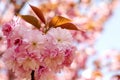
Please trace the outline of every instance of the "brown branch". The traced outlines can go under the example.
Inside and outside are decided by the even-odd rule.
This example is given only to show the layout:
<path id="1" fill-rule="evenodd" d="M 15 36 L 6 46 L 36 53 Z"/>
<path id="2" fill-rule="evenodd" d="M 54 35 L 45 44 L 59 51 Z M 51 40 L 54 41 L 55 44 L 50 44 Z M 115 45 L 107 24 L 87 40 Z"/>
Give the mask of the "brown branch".
<path id="1" fill-rule="evenodd" d="M 34 76 L 34 72 L 36 71 L 32 70 L 31 75 L 31 80 L 35 80 Z"/>
<path id="2" fill-rule="evenodd" d="M 15 10 L 15 15 L 19 14 L 22 9 L 26 3 L 28 1 L 24 1 L 20 4 L 22 5 L 18 5 L 15 0 L 11 0 L 11 4 L 12 2 L 15 8 L 14 12 Z"/>

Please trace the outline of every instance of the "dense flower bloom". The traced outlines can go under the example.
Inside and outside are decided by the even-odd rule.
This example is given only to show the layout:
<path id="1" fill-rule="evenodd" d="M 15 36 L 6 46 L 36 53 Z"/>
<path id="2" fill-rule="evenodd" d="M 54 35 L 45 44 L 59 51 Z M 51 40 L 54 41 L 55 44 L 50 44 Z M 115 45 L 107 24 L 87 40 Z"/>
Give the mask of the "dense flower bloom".
<path id="1" fill-rule="evenodd" d="M 34 73 L 35 79 L 40 80 L 48 80 L 52 78 L 55 74 L 55 73 L 59 72 L 66 66 L 70 66 L 74 57 L 75 50 L 76 50 L 74 45 L 72 43 L 72 36 L 70 32 L 68 30 L 60 28 L 52 28 L 46 33 L 43 32 L 39 30 L 30 28 L 26 25 L 21 24 L 14 21 L 13 20 L 12 24 L 8 24 L 8 23 L 3 26 L 3 32 L 6 37 L 8 46 L 7 48 L 8 48 L 3 55 L 3 59 L 5 62 L 8 68 L 14 72 L 17 77 L 17 79 L 23 79 L 30 80 L 31 78 L 31 74 L 34 70 Z M 54 78 L 52 79 L 54 80 Z"/>

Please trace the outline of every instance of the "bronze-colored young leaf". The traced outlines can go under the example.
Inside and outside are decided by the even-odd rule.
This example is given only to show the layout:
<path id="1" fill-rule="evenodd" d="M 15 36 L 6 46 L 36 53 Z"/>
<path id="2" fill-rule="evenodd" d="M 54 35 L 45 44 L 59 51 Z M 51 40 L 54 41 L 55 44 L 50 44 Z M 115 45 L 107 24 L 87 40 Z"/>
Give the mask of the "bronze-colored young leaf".
<path id="1" fill-rule="evenodd" d="M 40 29 L 41 26 L 37 18 L 33 16 L 29 15 L 20 15 L 22 19 L 23 19 L 27 22 L 31 24 L 37 28 Z"/>
<path id="2" fill-rule="evenodd" d="M 60 26 L 67 23 L 71 22 L 71 20 L 63 17 L 61 16 L 57 16 L 53 17 L 49 23 L 50 28 L 51 27 L 55 27 Z"/>
<path id="3" fill-rule="evenodd" d="M 34 6 L 30 5 L 30 6 L 34 12 L 43 23 L 45 24 L 46 22 L 45 18 L 41 10 L 38 8 Z"/>
<path id="4" fill-rule="evenodd" d="M 60 26 L 59 27 L 71 30 L 79 30 L 74 24 L 70 23 L 65 23 L 67 24 L 64 24 Z"/>

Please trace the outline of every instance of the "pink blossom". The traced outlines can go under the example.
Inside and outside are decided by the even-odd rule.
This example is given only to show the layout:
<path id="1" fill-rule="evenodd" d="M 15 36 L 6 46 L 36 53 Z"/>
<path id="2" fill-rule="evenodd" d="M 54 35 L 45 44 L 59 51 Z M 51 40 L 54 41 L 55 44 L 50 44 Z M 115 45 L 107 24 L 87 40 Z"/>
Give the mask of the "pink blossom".
<path id="1" fill-rule="evenodd" d="M 52 28 L 49 30 L 47 34 L 51 35 L 54 39 L 55 37 L 55 43 L 59 44 L 59 43 L 63 44 L 61 43 L 71 43 L 72 42 L 72 38 L 71 34 L 68 30 L 64 29 L 62 29 L 59 27 L 57 28 Z"/>
<path id="2" fill-rule="evenodd" d="M 36 30 L 31 30 L 25 33 L 27 34 L 24 34 L 23 39 L 23 42 L 24 40 L 27 44 L 28 42 L 28 44 L 27 48 L 28 52 L 34 52 L 39 54 L 42 53 L 43 49 L 44 49 L 45 41 L 45 35 L 43 35 L 40 31 Z"/>
<path id="3" fill-rule="evenodd" d="M 44 67 L 45 66 L 40 66 L 38 70 L 35 71 L 35 80 L 55 80 L 55 73 L 52 71 L 48 71 L 50 70 Z"/>
<path id="4" fill-rule="evenodd" d="M 11 26 L 10 31 L 8 26 L 8 30 L 5 31 L 11 32 L 8 34 L 10 35 L 6 35 L 7 44 L 8 48 L 3 55 L 3 59 L 5 62 L 8 68 L 14 72 L 17 77 L 17 79 L 27 79 L 27 80 L 31 79 L 31 75 L 32 71 L 35 71 L 35 75 L 34 75 L 37 80 L 48 80 L 52 78 L 54 79 L 53 77 L 55 73 L 59 72 L 66 66 L 70 66 L 74 57 L 75 50 L 75 46 L 72 43 L 72 36 L 70 32 L 68 30 L 59 28 L 51 28 L 46 34 L 38 30 L 27 27 L 27 25 L 24 26 L 18 22 L 12 21 L 14 22 L 10 25 L 9 26 Z M 40 67 L 42 66 L 43 68 Z"/>
<path id="5" fill-rule="evenodd" d="M 2 30 L 4 35 L 7 36 L 12 32 L 12 28 L 10 24 L 6 23 L 8 24 L 4 24 Z"/>

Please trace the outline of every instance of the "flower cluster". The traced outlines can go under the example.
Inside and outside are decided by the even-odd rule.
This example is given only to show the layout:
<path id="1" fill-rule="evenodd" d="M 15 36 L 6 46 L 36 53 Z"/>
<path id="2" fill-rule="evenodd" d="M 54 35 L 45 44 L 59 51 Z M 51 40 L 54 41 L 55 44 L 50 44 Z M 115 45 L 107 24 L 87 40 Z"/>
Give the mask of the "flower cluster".
<path id="1" fill-rule="evenodd" d="M 54 75 L 54 73 L 60 72 L 61 69 L 67 66 L 71 66 L 70 65 L 74 57 L 75 50 L 76 50 L 74 45 L 72 43 L 72 36 L 70 32 L 68 30 L 60 28 L 60 27 L 55 28 L 51 28 L 45 33 L 42 31 L 34 28 L 34 29 L 28 26 L 24 23 L 23 25 L 22 21 L 23 22 L 22 20 L 18 21 L 14 20 L 4 25 L 2 30 L 4 35 L 6 36 L 7 44 L 7 49 L 3 55 L 3 59 L 9 69 L 13 71 L 19 80 L 25 79 L 26 80 L 31 80 L 31 76 L 33 76 L 35 80 L 51 80 L 51 76 L 52 78 Z"/>

